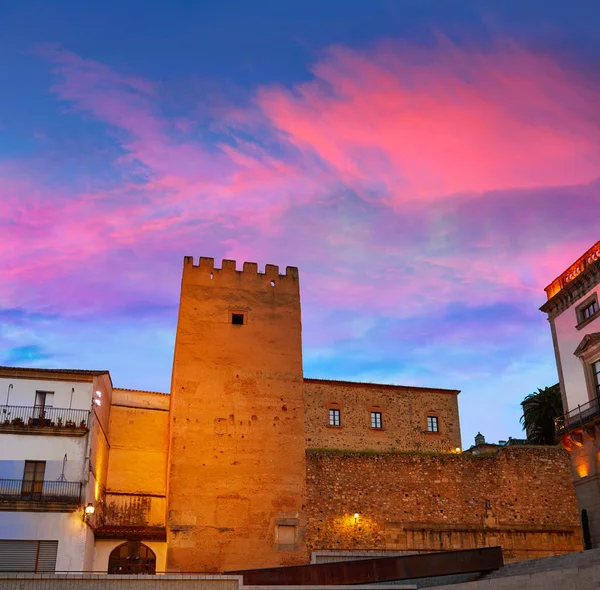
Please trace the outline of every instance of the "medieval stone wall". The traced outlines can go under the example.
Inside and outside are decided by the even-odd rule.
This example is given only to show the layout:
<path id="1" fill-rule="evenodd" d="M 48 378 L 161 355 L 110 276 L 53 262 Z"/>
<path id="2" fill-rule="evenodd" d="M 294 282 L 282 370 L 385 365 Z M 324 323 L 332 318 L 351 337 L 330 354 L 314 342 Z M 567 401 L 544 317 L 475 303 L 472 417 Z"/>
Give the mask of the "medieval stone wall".
<path id="1" fill-rule="evenodd" d="M 267 265 L 264 273 L 259 273 L 256 263 L 245 263 L 239 272 L 234 261 L 224 260 L 220 269 L 214 267 L 213 259 L 201 258 L 197 267 L 191 258 L 185 258 L 171 389 L 167 567 L 171 571 L 202 571 L 207 572 L 304 563 L 308 561 L 305 539 L 306 470 L 305 465 L 300 300 L 297 268 L 288 267 L 283 275 L 276 266 Z"/>
<path id="2" fill-rule="evenodd" d="M 304 379 L 305 432 L 308 448 L 391 451 L 396 450 L 437 451 L 447 452 L 461 447 L 459 416 L 456 390 L 449 390 L 310 379 Z M 339 409 L 341 418 L 340 426 L 329 426 L 329 409 Z M 371 428 L 371 411 L 382 413 L 382 428 Z M 428 432 L 427 416 L 437 417 L 439 432 Z"/>
<path id="3" fill-rule="evenodd" d="M 582 546 L 575 495 L 570 479 L 569 459 L 565 451 L 556 447 L 510 447 L 490 456 L 410 453 L 368 453 L 307 450 L 307 481 L 308 503 L 307 543 L 310 550 L 380 550 L 415 552 L 502 545 L 506 562 L 581 550 Z"/>

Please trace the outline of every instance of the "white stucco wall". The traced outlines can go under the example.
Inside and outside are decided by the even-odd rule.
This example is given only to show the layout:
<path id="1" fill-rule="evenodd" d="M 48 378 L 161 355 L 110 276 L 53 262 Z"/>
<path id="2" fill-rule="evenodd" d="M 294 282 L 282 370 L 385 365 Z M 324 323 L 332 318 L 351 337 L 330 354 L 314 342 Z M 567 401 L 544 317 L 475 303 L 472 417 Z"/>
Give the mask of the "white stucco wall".
<path id="1" fill-rule="evenodd" d="M 12 433 L 0 432 L 0 479 L 22 479 L 25 461 L 46 461 L 45 481 L 56 481 L 61 476 L 65 454 L 67 459 L 64 465 L 64 478 L 68 481 L 82 483 L 82 503 L 75 511 L 67 513 L 51 512 L 0 511 L 0 539 L 13 540 L 58 540 L 57 571 L 69 571 L 73 572 L 90 571 L 93 567 L 94 538 L 91 528 L 83 522 L 83 505 L 97 500 L 95 491 L 97 487 L 94 472 L 90 473 L 88 458 L 91 452 L 91 442 L 103 435 L 97 432 L 97 420 L 90 421 L 91 433 L 80 436 L 62 436 L 50 434 Z M 0 412 L 7 402 L 9 406 L 34 406 L 36 391 L 54 392 L 52 408 L 69 408 L 90 411 L 93 393 L 96 388 L 102 388 L 104 397 L 107 398 L 105 379 L 97 383 L 91 382 L 27 379 L 3 376 L 0 380 Z"/>
<path id="2" fill-rule="evenodd" d="M 58 549 L 56 571 L 65 571 L 80 572 L 85 570 L 86 552 L 89 556 L 87 560 L 90 564 L 93 552 L 93 535 L 91 531 L 83 521 L 81 509 L 71 513 L 15 512 L 0 512 L 0 539 L 7 540 L 58 540 Z"/>
<path id="3" fill-rule="evenodd" d="M 1 377 L 0 382 L 0 407 L 4 405 L 19 406 L 34 406 L 36 391 L 54 392 L 53 408 L 68 408 L 89 410 L 92 398 L 92 382 L 75 382 Z M 74 390 L 71 407 L 70 405 L 72 388 Z M 9 392 L 9 384 L 13 386 Z"/>
<path id="4" fill-rule="evenodd" d="M 121 540 L 97 540 L 95 546 L 95 551 L 94 564 L 93 568 L 95 572 L 106 573 L 108 568 L 108 562 L 110 554 L 114 548 L 126 542 L 126 538 Z M 143 544 L 149 547 L 156 554 L 156 572 L 164 573 L 166 569 L 166 565 L 167 543 L 159 541 L 143 541 Z"/>
<path id="5" fill-rule="evenodd" d="M 555 330 L 563 376 L 566 397 L 568 406 L 564 411 L 569 411 L 575 408 L 580 404 L 586 404 L 590 399 L 586 384 L 584 368 L 582 362 L 573 353 L 586 334 L 600 331 L 600 318 L 596 318 L 581 329 L 577 330 L 578 319 L 576 313 L 577 306 L 587 299 L 595 292 L 600 297 L 600 284 L 583 297 L 576 301 L 566 310 L 554 319 Z"/>

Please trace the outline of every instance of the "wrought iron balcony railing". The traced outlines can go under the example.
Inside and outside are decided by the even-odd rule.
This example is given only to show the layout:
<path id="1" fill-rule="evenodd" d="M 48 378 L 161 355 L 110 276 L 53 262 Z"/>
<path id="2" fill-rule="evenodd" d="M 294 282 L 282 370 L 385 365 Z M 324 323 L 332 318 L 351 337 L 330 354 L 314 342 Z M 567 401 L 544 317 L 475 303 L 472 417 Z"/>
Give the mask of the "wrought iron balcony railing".
<path id="1" fill-rule="evenodd" d="M 80 482 L 58 481 L 34 481 L 11 479 L 0 479 L 0 504 L 8 502 L 24 501 L 48 503 L 76 504 L 80 502 L 82 485 Z"/>
<path id="2" fill-rule="evenodd" d="M 600 417 L 600 399 L 596 398 L 585 404 L 580 405 L 567 413 L 555 419 L 555 433 L 557 437 L 567 433 L 575 429 L 585 425 Z"/>
<path id="3" fill-rule="evenodd" d="M 0 429 L 8 427 L 12 428 L 17 427 L 27 428 L 30 427 L 47 427 L 71 429 L 87 429 L 90 411 L 88 410 L 59 408 L 36 406 L 10 406 L 4 405 L 0 407 Z"/>

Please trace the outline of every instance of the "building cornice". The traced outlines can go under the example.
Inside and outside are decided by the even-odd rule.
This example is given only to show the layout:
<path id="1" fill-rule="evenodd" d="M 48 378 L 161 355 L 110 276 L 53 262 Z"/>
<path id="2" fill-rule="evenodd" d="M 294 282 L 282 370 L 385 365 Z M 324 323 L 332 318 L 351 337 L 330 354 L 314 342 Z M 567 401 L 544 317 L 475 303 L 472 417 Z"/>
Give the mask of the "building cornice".
<path id="1" fill-rule="evenodd" d="M 49 380 L 58 381 L 92 382 L 95 377 L 106 375 L 110 378 L 110 374 L 108 370 L 91 370 L 69 369 L 55 369 L 33 368 L 16 367 L 0 366 L 0 377 L 8 378 Z"/>
<path id="2" fill-rule="evenodd" d="M 343 386 L 378 389 L 389 389 L 399 391 L 418 391 L 436 393 L 441 393 L 453 395 L 457 395 L 461 392 L 459 390 L 440 388 L 416 386 L 411 386 L 388 384 L 382 384 L 366 382 L 361 382 L 337 380 L 333 380 L 313 378 L 304 378 L 302 382 L 306 383 L 324 385 Z"/>
<path id="3" fill-rule="evenodd" d="M 548 299 L 539 309 L 548 314 L 548 319 L 552 320 L 560 314 L 569 308 L 577 301 L 583 297 L 600 283 L 600 258 L 585 264 L 585 267 L 575 276 L 564 284 L 561 289 Z M 554 285 L 562 276 L 557 279 L 550 285 Z"/>

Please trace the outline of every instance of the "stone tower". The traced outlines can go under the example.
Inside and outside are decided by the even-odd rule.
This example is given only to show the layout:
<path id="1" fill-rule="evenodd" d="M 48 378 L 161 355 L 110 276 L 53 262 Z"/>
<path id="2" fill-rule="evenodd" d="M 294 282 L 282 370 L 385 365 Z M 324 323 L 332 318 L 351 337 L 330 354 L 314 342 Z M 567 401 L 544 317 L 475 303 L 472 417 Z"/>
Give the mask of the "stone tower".
<path id="1" fill-rule="evenodd" d="M 215 268 L 213 258 L 201 258 L 197 267 L 191 257 L 185 257 L 171 388 L 168 511 L 168 541 L 167 570 L 186 572 L 212 572 L 303 563 L 308 561 L 305 539 L 306 478 L 299 281 L 297 267 L 287 267 L 285 275 L 280 275 L 277 266 L 267 265 L 264 273 L 259 273 L 256 263 L 244 263 L 242 271 L 237 271 L 235 261 L 223 260 L 221 269 Z"/>

